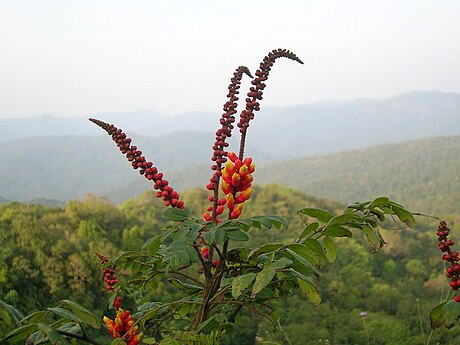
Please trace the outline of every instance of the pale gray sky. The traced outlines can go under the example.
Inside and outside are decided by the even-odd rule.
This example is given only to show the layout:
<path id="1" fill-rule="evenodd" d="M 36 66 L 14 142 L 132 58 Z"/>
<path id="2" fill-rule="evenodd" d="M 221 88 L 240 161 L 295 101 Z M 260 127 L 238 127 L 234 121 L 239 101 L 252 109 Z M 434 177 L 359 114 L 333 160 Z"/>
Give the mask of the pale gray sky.
<path id="1" fill-rule="evenodd" d="M 221 113 L 230 77 L 237 66 L 243 64 L 255 71 L 264 55 L 273 48 L 286 48 L 292 50 L 306 63 L 302 66 L 287 60 L 278 60 L 269 80 L 262 106 L 280 106 L 314 102 L 327 99 L 384 98 L 415 89 L 433 89 L 460 93 L 460 1 L 328 0 L 203 1 L 107 0 L 0 0 L 0 118 L 21 117 L 50 113 L 62 116 L 87 116 L 95 113 L 132 111 L 150 109 L 169 115 L 200 110 Z"/>

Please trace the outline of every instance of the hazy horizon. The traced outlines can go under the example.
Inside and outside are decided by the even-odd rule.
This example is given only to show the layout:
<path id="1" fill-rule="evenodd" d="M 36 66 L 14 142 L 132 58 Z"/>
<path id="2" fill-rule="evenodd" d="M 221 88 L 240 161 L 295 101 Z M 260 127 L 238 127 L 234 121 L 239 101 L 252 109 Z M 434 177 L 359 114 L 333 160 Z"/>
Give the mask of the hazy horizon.
<path id="1" fill-rule="evenodd" d="M 87 116 L 91 114 L 135 112 L 143 109 L 170 116 L 194 111 L 221 113 L 230 77 L 237 66 L 246 65 L 254 73 L 265 53 L 276 48 L 286 48 L 296 53 L 306 64 L 300 65 L 286 59 L 277 61 L 270 75 L 262 107 L 291 106 L 327 101 L 345 101 L 364 98 L 384 99 L 415 90 L 433 90 L 460 93 L 460 50 L 458 43 L 460 3 L 453 1 L 437 2 L 433 0 L 372 2 L 363 0 L 307 2 L 299 0 L 282 3 L 274 0 L 260 3 L 237 0 L 231 2 L 193 1 L 152 2 L 143 0 L 133 3 L 119 1 L 37 2 L 30 0 L 9 1 L 0 0 L 0 72 L 2 76 L 0 118 L 20 118 L 48 114 L 71 117 Z M 241 99 L 249 86 L 248 79 L 243 79 Z"/>

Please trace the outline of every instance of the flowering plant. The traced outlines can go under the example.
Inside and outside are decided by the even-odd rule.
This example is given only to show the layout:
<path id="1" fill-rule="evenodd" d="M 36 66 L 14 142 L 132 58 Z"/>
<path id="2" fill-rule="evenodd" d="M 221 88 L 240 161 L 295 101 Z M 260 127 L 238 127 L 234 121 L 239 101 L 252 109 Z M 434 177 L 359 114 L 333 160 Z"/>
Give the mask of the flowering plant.
<path id="1" fill-rule="evenodd" d="M 402 206 L 382 196 L 371 201 L 349 205 L 340 215 L 316 208 L 303 208 L 298 211 L 305 225 L 291 241 L 268 243 L 253 247 L 243 245 L 249 240 L 252 229 L 281 229 L 289 225 L 281 216 L 271 214 L 242 219 L 243 209 L 251 197 L 255 165 L 251 157 L 245 157 L 246 138 L 249 126 L 260 106 L 269 73 L 277 59 L 286 58 L 303 63 L 294 53 L 284 49 L 276 49 L 265 56 L 253 78 L 247 67 L 239 66 L 232 76 L 222 114 L 212 149 L 212 175 L 206 187 L 211 193 L 207 210 L 198 216 L 189 208 L 155 165 L 144 156 L 120 128 L 97 119 L 89 119 L 108 133 L 132 166 L 146 179 L 152 181 L 156 194 L 167 208 L 162 216 L 172 223 L 147 240 L 139 250 L 126 252 L 110 260 L 99 254 L 103 266 L 106 288 L 111 294 L 109 305 L 116 310 L 113 319 L 105 315 L 104 322 L 113 339 L 113 344 L 135 345 L 142 342 L 146 344 L 218 344 L 223 334 L 232 330 L 240 312 L 245 309 L 264 318 L 289 340 L 271 303 L 275 300 L 282 299 L 297 290 L 302 291 L 310 303 L 318 304 L 321 300 L 316 281 L 327 262 L 332 263 L 336 260 L 337 252 L 334 238 L 352 237 L 354 232 L 362 232 L 375 253 L 385 244 L 378 227 L 388 216 L 397 218 L 411 227 L 415 226 L 414 217 Z M 64 345 L 71 338 L 98 344 L 84 333 L 84 327 L 100 328 L 100 320 L 82 307 L 64 303 L 59 310 L 46 310 L 60 316 L 64 322 L 80 326 L 72 330 L 51 326 L 37 328 L 36 318 L 31 318 L 21 333 L 16 331 L 7 335 L 7 340 L 29 338 L 29 343 L 57 339 Z M 167 283 L 180 291 L 180 298 L 168 302 L 152 301 L 140 306 L 135 314 L 123 308 L 121 294 L 130 289 L 143 290 L 147 284 L 154 285 L 160 282 Z M 240 140 L 237 152 L 229 151 L 227 140 L 233 133 L 239 91 L 243 74 L 252 79 L 238 123 Z M 128 278 L 119 280 L 114 270 L 121 267 L 132 272 Z"/>

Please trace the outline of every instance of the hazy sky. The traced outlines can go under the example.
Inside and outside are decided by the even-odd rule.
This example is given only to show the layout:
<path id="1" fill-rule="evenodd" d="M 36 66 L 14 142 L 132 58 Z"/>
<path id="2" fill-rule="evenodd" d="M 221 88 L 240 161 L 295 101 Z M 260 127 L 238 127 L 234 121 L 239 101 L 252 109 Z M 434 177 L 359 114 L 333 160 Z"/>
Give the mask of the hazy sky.
<path id="1" fill-rule="evenodd" d="M 168 115 L 199 110 L 215 112 L 220 115 L 230 77 L 237 66 L 243 64 L 255 72 L 260 61 L 269 50 L 280 47 L 294 51 L 306 64 L 300 65 L 288 60 L 278 60 L 270 76 L 262 106 L 284 106 L 330 99 L 350 99 L 363 97 L 384 98 L 415 89 L 433 89 L 460 93 L 460 1 L 431 1 L 311 0 L 254 1 L 144 0 L 128 1 L 106 0 L 91 1 L 75 0 L 0 0 L 0 117 L 22 117 L 50 113 L 63 116 L 85 116 L 97 113 L 134 111 L 147 108 Z"/>

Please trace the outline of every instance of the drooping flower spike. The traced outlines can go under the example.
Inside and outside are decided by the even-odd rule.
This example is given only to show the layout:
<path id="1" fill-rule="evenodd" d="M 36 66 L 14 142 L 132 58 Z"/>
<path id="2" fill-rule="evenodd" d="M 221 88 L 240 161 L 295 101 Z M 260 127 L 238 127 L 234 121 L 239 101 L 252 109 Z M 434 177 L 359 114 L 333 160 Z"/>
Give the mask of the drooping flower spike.
<path id="1" fill-rule="evenodd" d="M 179 199 L 179 194 L 170 186 L 168 181 L 163 178 L 163 173 L 159 172 L 152 162 L 147 162 L 141 151 L 137 147 L 131 144 L 132 139 L 126 136 L 121 129 L 119 129 L 113 125 L 96 119 L 90 118 L 89 120 L 103 129 L 110 135 L 122 153 L 125 154 L 134 169 L 140 169 L 139 173 L 145 177 L 145 178 L 154 182 L 153 188 L 157 190 L 156 197 L 163 199 L 165 205 L 168 206 L 180 208 L 184 208 L 184 202 Z"/>
<path id="2" fill-rule="evenodd" d="M 212 202 L 212 206 L 209 207 L 207 211 L 213 214 L 205 213 L 204 215 L 204 219 L 218 221 L 217 217 L 222 213 L 224 209 L 225 199 L 219 200 L 218 195 L 219 187 L 219 183 L 222 166 L 227 160 L 228 153 L 226 149 L 229 145 L 226 141 L 227 138 L 231 137 L 234 126 L 237 104 L 240 85 L 243 74 L 247 75 L 251 78 L 253 78 L 248 68 L 244 66 L 239 66 L 234 73 L 228 88 L 227 101 L 223 107 L 224 112 L 220 120 L 221 128 L 216 131 L 215 143 L 212 148 L 213 150 L 212 161 L 215 162 L 211 167 L 214 172 L 210 179 L 210 183 L 206 186 L 209 190 L 213 191 L 213 195 L 208 199 Z"/>
<path id="3" fill-rule="evenodd" d="M 268 78 L 269 73 L 276 59 L 283 57 L 296 61 L 302 64 L 304 63 L 293 53 L 285 49 L 276 49 L 269 53 L 260 64 L 259 68 L 255 73 L 256 78 L 251 81 L 252 85 L 246 99 L 246 108 L 241 112 L 240 119 L 237 125 L 240 129 L 241 137 L 239 155 L 241 161 L 244 157 L 244 151 L 247 128 L 249 127 L 249 123 L 254 117 L 254 112 L 260 110 L 260 106 L 259 101 L 262 100 L 263 92 L 266 86 L 265 82 Z"/>
<path id="4" fill-rule="evenodd" d="M 234 185 L 237 181 L 223 181 L 221 185 L 227 198 L 219 199 L 218 194 L 218 185 L 222 174 L 227 168 L 222 169 L 222 164 L 227 163 L 228 152 L 224 149 L 229 146 L 224 140 L 231 135 L 235 118 L 237 104 L 236 103 L 238 91 L 243 71 L 252 78 L 245 67 L 239 67 L 235 73 L 229 88 L 228 100 L 224 107 L 225 112 L 220 121 L 222 128 L 216 132 L 216 141 L 213 147 L 214 153 L 212 159 L 216 163 L 212 165 L 212 169 L 215 170 L 206 188 L 214 192 L 209 199 L 212 203 L 203 216 L 206 221 L 212 221 L 219 222 L 218 216 L 223 213 L 225 204 L 227 204 L 229 211 L 229 218 L 235 219 L 240 216 L 243 206 L 243 202 L 247 200 L 252 192 L 249 187 L 244 191 Z M 251 82 L 252 85 L 247 95 L 245 109 L 241 112 L 240 119 L 237 125 L 240 129 L 241 137 L 240 142 L 239 155 L 234 157 L 242 164 L 244 157 L 244 152 L 247 130 L 250 120 L 254 119 L 254 112 L 260 110 L 260 106 L 259 102 L 262 98 L 263 92 L 266 86 L 265 82 L 268 78 L 269 73 L 276 59 L 283 57 L 289 58 L 302 64 L 304 63 L 293 53 L 285 49 L 277 49 L 270 52 L 262 61 L 259 70 L 255 73 L 256 77 Z M 252 174 L 254 167 L 252 160 L 248 157 L 251 161 L 246 169 L 252 170 L 244 179 L 252 179 Z M 228 169 L 235 169 L 235 165 L 229 164 Z M 239 168 L 238 166 L 236 177 L 240 176 Z M 245 198 L 240 203 L 235 200 Z M 245 172 L 241 171 L 241 176 L 245 176 Z M 235 159 L 231 163 L 236 164 Z M 251 168 L 248 167 L 252 164 Z"/>

